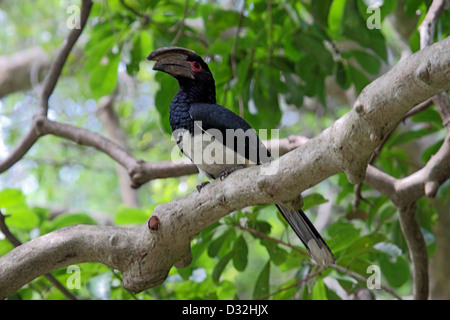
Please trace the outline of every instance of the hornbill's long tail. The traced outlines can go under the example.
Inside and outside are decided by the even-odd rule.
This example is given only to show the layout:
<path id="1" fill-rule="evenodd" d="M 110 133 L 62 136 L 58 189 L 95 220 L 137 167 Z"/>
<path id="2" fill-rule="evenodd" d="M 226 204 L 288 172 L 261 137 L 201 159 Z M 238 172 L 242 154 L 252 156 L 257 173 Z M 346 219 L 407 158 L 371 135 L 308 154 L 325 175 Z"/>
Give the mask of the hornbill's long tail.
<path id="1" fill-rule="evenodd" d="M 277 204 L 277 207 L 283 216 L 288 222 L 289 224 L 303 243 L 310 253 L 312 258 L 321 266 L 327 267 L 335 262 L 335 259 L 333 254 L 317 230 L 302 210 L 294 211 L 290 210 L 282 205 Z"/>

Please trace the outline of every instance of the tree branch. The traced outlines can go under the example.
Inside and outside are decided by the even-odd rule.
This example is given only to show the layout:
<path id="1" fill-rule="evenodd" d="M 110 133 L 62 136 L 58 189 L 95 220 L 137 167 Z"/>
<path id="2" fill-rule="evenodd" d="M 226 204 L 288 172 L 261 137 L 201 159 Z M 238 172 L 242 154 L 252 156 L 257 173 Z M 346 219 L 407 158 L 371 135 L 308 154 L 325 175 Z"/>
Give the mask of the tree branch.
<path id="1" fill-rule="evenodd" d="M 433 0 L 433 1 L 422 23 L 419 27 L 420 39 L 420 47 L 423 48 L 429 45 L 433 44 L 434 40 L 435 25 L 439 17 L 445 8 L 445 0 Z"/>
<path id="2" fill-rule="evenodd" d="M 28 89 L 33 86 L 43 77 L 44 73 L 50 66 L 50 59 L 43 49 L 40 47 L 34 47 L 8 56 L 0 56 L 0 98 L 11 93 Z"/>
<path id="3" fill-rule="evenodd" d="M 74 28 L 65 40 L 60 50 L 51 64 L 49 72 L 45 78 L 42 87 L 38 100 L 38 109 L 32 123 L 31 127 L 27 133 L 8 157 L 0 162 L 0 173 L 4 172 L 20 160 L 36 142 L 41 135 L 36 130 L 36 125 L 40 117 L 47 117 L 48 107 L 48 100 L 55 87 L 68 56 L 78 38 L 81 34 L 86 24 L 92 5 L 92 0 L 82 0 L 82 7 L 80 13 L 80 28 Z"/>
<path id="4" fill-rule="evenodd" d="M 403 207 L 399 208 L 399 219 L 401 228 L 404 236 L 407 243 L 414 269 L 413 272 L 413 295 L 416 300 L 427 300 L 429 291 L 428 270 L 428 257 L 426 245 L 418 222 L 416 216 L 417 207 L 415 202 L 411 202 L 413 203 L 407 207 Z"/>
<path id="5" fill-rule="evenodd" d="M 396 179 L 379 170 L 372 166 L 368 166 L 365 182 L 379 191 L 393 201 L 399 211 L 399 215 L 402 231 L 407 242 L 414 268 L 413 273 L 414 277 L 414 297 L 417 299 L 427 299 L 428 295 L 428 262 L 426 246 L 420 228 L 415 217 L 416 211 L 416 207 L 415 203 L 423 196 L 431 197 L 435 196 L 439 188 L 446 180 L 450 178 L 450 135 L 447 135 L 440 149 L 429 161 L 424 167 L 411 175 L 402 179 Z"/>
<path id="6" fill-rule="evenodd" d="M 0 258 L 0 298 L 6 297 L 35 277 L 52 269 L 86 261 L 98 261 L 123 272 L 123 286 L 131 291 L 136 292 L 161 284 L 173 265 L 185 268 L 191 261 L 190 241 L 207 226 L 234 211 L 250 205 L 281 203 L 297 198 L 300 193 L 336 173 L 345 172 L 351 183 L 358 183 L 364 180 L 368 161 L 374 150 L 412 107 L 438 93 L 450 89 L 450 37 L 416 53 L 401 62 L 390 71 L 367 86 L 360 95 L 353 109 L 316 137 L 278 159 L 266 164 L 236 171 L 223 180 L 214 181 L 203 188 L 200 193 L 195 192 L 185 197 L 157 206 L 147 224 L 131 228 L 88 226 L 74 226 L 61 229 L 33 240 L 17 248 Z M 84 129 L 58 124 L 45 118 L 41 120 L 61 136 L 74 140 Z M 114 143 L 112 153 L 125 166 L 136 161 Z M 79 141 L 95 143 L 103 152 L 112 146 L 101 137 L 94 134 L 87 140 L 80 135 Z M 436 168 L 441 157 L 439 153 L 429 161 L 430 168 Z M 433 181 L 442 181 L 432 169 L 430 175 Z M 413 173 L 412 182 L 417 179 Z M 444 167 L 450 166 L 447 161 Z"/>
<path id="7" fill-rule="evenodd" d="M 48 100 L 56 85 L 61 73 L 68 56 L 85 27 L 91 10 L 92 4 L 92 0 L 82 0 L 82 4 L 80 14 L 80 27 L 73 28 L 63 43 L 63 44 L 56 56 L 51 65 L 50 70 L 45 79 L 43 85 L 38 101 L 39 109 L 37 113 L 46 117 L 48 110 Z"/>
<path id="8" fill-rule="evenodd" d="M 17 247 L 21 245 L 22 244 L 10 231 L 5 222 L 5 220 L 6 216 L 0 211 L 0 230 L 4 235 L 5 237 L 13 246 Z M 65 288 L 51 273 L 45 273 L 44 276 L 59 290 L 69 299 L 72 300 L 76 300 L 76 297 Z"/>

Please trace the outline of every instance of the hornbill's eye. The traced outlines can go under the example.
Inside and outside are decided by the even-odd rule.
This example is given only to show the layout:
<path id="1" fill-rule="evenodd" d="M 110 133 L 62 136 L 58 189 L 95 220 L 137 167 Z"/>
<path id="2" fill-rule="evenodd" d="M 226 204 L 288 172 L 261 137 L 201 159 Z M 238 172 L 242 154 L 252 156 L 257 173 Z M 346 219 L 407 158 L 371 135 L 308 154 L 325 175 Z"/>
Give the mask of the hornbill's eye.
<path id="1" fill-rule="evenodd" d="M 200 63 L 195 61 L 194 62 L 190 61 L 192 62 L 188 62 L 191 64 L 192 68 L 192 69 L 194 72 L 198 72 L 202 70 L 202 67 Z"/>

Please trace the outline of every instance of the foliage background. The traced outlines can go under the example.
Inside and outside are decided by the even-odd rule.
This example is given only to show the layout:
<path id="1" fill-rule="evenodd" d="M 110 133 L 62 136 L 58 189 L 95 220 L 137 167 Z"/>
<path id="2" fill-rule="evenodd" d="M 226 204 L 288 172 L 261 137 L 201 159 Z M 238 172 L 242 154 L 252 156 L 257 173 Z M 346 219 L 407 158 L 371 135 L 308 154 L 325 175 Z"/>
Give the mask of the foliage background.
<path id="1" fill-rule="evenodd" d="M 114 108 L 134 156 L 152 162 L 170 160 L 173 145 L 168 132 L 168 106 L 177 88 L 176 81 L 166 75 L 152 71 L 152 64 L 144 59 L 153 49 L 173 45 L 190 48 L 207 59 L 216 81 L 218 102 L 244 117 L 256 129 L 279 129 L 281 138 L 292 134 L 313 137 L 350 109 L 359 92 L 371 81 L 389 69 L 401 59 L 420 49 L 418 28 L 431 2 L 423 0 L 381 0 L 381 29 L 369 29 L 367 7 L 374 1 L 348 0 L 291 1 L 287 0 L 208 1 L 178 0 L 112 0 L 95 2 L 87 27 L 69 58 L 50 102 L 49 118 L 105 134 L 97 109 L 99 99 L 116 91 Z M 366 283 L 333 269 L 326 270 L 306 281 L 300 280 L 317 271 L 308 259 L 293 248 L 301 245 L 273 206 L 247 208 L 232 214 L 205 229 L 192 243 L 194 259 L 189 267 L 182 269 L 173 268 L 164 284 L 134 296 L 122 288 L 119 273 L 102 265 L 91 263 L 81 264 L 81 288 L 70 291 L 79 298 L 102 299 L 341 299 L 365 287 Z M 123 226 L 146 222 L 155 206 L 193 192 L 201 178 L 196 175 L 150 181 L 138 190 L 139 207 L 130 207 L 123 204 L 114 162 L 102 153 L 52 136 L 47 136 L 39 141 L 21 162 L 0 176 L 0 208 L 8 215 L 7 226 L 23 242 L 70 224 L 114 224 Z M 349 184 L 344 175 L 336 175 L 304 193 L 306 211 L 321 231 L 337 258 L 337 264 L 366 277 L 368 265 L 379 265 L 382 271 L 382 284 L 392 288 L 401 296 L 411 296 L 412 288 L 408 250 L 402 235 L 394 206 L 388 199 L 365 185 L 361 193 L 368 202 L 355 203 L 354 186 Z M 8 55 L 36 46 L 42 47 L 52 57 L 69 31 L 67 21 L 73 1 L 17 1 L 3 0 L 0 5 L 0 55 Z M 374 164 L 394 177 L 403 177 L 422 167 L 442 143 L 445 133 L 439 114 L 432 107 L 400 124 L 387 141 Z M 7 95 L 0 100 L 0 158 L 4 158 L 24 134 L 36 107 L 36 88 Z M 447 201 L 450 190 L 448 183 L 441 188 L 437 200 L 422 199 L 418 204 L 419 220 L 432 258 L 436 246 L 433 228 L 436 218 L 436 203 Z M 10 298 L 19 299 L 61 299 L 65 296 L 41 276 Z M 438 20 L 436 40 L 447 37 L 450 30 L 449 11 Z M 70 280 L 64 268 L 53 272 L 63 285 Z M 11 250 L 12 245 L 0 236 L 0 256 Z M 377 298 L 393 298 L 383 290 L 371 290 Z M 263 238 L 262 233 L 283 243 Z M 259 236 L 245 229 L 257 230 Z"/>

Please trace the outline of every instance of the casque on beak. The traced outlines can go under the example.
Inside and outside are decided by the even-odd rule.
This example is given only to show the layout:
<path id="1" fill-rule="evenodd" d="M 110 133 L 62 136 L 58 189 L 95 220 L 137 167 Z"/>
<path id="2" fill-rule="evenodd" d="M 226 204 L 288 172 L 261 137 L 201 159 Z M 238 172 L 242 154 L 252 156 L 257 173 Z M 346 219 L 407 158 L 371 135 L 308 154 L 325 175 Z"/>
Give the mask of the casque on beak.
<path id="1" fill-rule="evenodd" d="M 164 72 L 176 78 L 185 78 L 194 79 L 194 75 L 192 71 L 191 65 L 186 61 L 188 56 L 196 53 L 193 51 L 185 48 L 179 47 L 165 47 L 154 50 L 149 55 L 146 59 L 156 61 L 155 65 L 153 66 L 153 70 L 156 70 Z"/>

